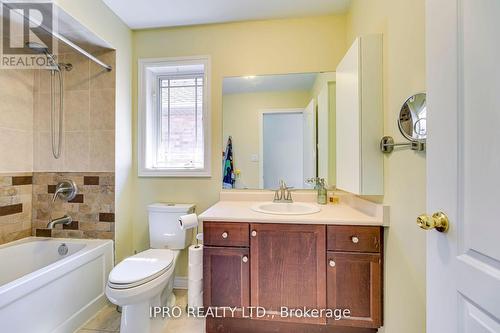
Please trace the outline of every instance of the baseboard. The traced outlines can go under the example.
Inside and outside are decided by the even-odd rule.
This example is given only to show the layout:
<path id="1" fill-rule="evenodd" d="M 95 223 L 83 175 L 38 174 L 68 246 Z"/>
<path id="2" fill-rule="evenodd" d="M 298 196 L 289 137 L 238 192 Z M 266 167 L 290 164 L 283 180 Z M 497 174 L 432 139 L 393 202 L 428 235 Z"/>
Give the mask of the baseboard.
<path id="1" fill-rule="evenodd" d="M 179 276 L 174 278 L 174 283 L 173 288 L 176 289 L 188 289 L 188 277 Z"/>

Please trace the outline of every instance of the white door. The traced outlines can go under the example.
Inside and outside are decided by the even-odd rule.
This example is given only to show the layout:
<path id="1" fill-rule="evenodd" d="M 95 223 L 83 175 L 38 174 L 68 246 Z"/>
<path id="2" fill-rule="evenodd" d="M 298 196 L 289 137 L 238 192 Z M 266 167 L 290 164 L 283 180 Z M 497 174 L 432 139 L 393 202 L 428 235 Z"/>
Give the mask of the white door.
<path id="1" fill-rule="evenodd" d="M 450 230 L 445 234 L 433 230 L 427 231 L 427 333 L 471 333 L 500 332 L 500 39 L 500 0 L 426 0 L 427 40 L 428 137 L 427 170 L 428 212 L 444 211 L 450 219 Z"/>
<path id="2" fill-rule="evenodd" d="M 311 184 L 304 183 L 306 179 L 316 177 L 316 162 L 317 158 L 316 149 L 316 104 L 313 98 L 304 110 L 303 117 L 303 170 L 304 174 L 302 184 L 299 188 L 310 188 Z"/>
<path id="3" fill-rule="evenodd" d="M 277 113 L 265 113 L 263 116 L 263 177 L 265 189 L 274 189 L 279 188 L 279 181 L 284 180 L 290 187 L 301 188 L 303 181 L 303 166 L 302 162 L 303 154 L 303 116 L 302 112 L 296 113 L 279 112 Z"/>

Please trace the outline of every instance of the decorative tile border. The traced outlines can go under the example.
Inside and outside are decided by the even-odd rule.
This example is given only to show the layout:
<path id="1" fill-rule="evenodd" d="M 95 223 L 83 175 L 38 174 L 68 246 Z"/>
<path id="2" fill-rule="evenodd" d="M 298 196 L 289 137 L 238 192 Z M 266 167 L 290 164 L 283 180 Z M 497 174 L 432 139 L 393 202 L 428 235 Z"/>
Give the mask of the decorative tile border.
<path id="1" fill-rule="evenodd" d="M 33 176 L 33 234 L 48 237 L 89 238 L 114 239 L 114 211 L 115 207 L 114 190 L 114 172 L 95 173 L 73 172 L 67 173 L 59 172 L 55 173 L 35 172 Z M 52 205 L 51 201 L 57 183 L 64 179 L 71 179 L 77 184 L 78 190 L 77 196 L 69 202 L 63 202 L 59 199 Z M 45 229 L 49 219 L 69 214 L 75 222 L 67 226 L 58 225 L 54 230 Z"/>
<path id="2" fill-rule="evenodd" d="M 115 222 L 115 214 L 113 213 L 99 213 L 99 221 L 106 222 Z"/>
<path id="3" fill-rule="evenodd" d="M 32 205 L 32 173 L 11 173 L 7 174 L 0 174 L 0 244 L 5 243 L 26 237 L 31 235 Z"/>
<path id="4" fill-rule="evenodd" d="M 33 178 L 31 174 L 30 176 L 13 176 L 12 179 L 12 185 L 16 186 L 23 185 L 32 185 Z"/>
<path id="5" fill-rule="evenodd" d="M 0 244 L 12 241 L 33 235 L 44 237 L 89 238 L 114 239 L 115 217 L 114 172 L 98 173 L 55 173 L 37 172 L 35 173 L 24 173 L 0 174 Z M 59 200 L 52 206 L 51 201 L 57 183 L 64 179 L 71 179 L 76 182 L 79 192 L 71 202 L 63 202 Z M 70 225 L 64 226 L 59 225 L 53 230 L 46 229 L 47 224 L 51 218 L 56 218 L 66 214 L 71 215 L 74 220 Z"/>
<path id="6" fill-rule="evenodd" d="M 4 216 L 17 214 L 18 213 L 22 213 L 23 209 L 23 207 L 22 203 L 18 203 L 20 204 L 15 204 L 3 206 L 0 206 L 0 216 Z"/>
<path id="7" fill-rule="evenodd" d="M 84 176 L 84 185 L 99 185 L 99 176 Z"/>

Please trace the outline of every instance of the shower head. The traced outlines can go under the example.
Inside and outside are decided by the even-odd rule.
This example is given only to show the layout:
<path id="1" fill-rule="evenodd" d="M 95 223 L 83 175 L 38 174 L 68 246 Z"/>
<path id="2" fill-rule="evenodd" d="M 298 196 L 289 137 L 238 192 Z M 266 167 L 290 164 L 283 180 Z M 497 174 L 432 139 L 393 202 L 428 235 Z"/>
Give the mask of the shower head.
<path id="1" fill-rule="evenodd" d="M 60 71 L 60 67 L 56 60 L 54 55 L 50 53 L 47 47 L 39 43 L 35 42 L 26 42 L 25 46 L 36 53 L 45 55 L 49 61 L 49 64 L 52 70 Z"/>

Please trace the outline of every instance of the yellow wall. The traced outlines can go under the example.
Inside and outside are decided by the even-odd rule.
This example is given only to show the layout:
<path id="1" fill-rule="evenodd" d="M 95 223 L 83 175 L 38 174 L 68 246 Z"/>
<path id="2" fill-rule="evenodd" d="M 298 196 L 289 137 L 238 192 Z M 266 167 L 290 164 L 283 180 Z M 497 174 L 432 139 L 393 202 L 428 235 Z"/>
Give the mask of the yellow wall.
<path id="1" fill-rule="evenodd" d="M 417 215 L 425 211 L 426 185 L 425 162 L 425 154 L 404 150 L 387 155 L 384 162 L 385 191 L 384 202 L 391 206 L 390 227 L 386 232 L 384 321 L 386 333 L 425 333 L 425 234 L 417 228 L 414 221 Z M 397 117 L 400 107 L 408 96 L 425 90 L 425 0 L 378 0 L 374 1 L 354 0 L 347 18 L 347 44 L 351 44 L 356 36 L 369 33 L 384 33 L 384 97 L 385 135 L 391 135 L 398 141 L 404 141 L 397 127 Z"/>
<path id="2" fill-rule="evenodd" d="M 132 31 L 100 0 L 87 0 L 83 1 L 67 0 L 55 0 L 57 4 L 95 34 L 110 44 L 116 51 L 116 65 L 114 69 L 116 77 L 116 132 L 115 163 L 116 181 L 115 194 L 116 210 L 115 237 L 116 257 L 118 261 L 133 253 L 132 246 L 132 227 L 131 223 L 132 191 L 135 176 L 132 172 L 132 110 L 131 103 L 132 99 L 131 90 L 132 78 L 131 74 L 132 60 Z"/>
<path id="3" fill-rule="evenodd" d="M 228 94 L 223 96 L 223 149 L 225 149 L 225 144 L 229 135 L 231 135 L 233 140 L 233 153 L 234 167 L 241 170 L 241 174 L 237 179 L 236 184 L 238 188 L 249 188 L 258 189 L 260 176 L 259 163 L 251 161 L 251 155 L 254 154 L 260 155 L 259 118 L 263 109 L 275 108 L 294 109 L 304 109 L 311 100 L 310 91 L 284 91 L 282 92 L 266 92 L 234 94 Z"/>
<path id="4" fill-rule="evenodd" d="M 148 247 L 147 204 L 157 201 L 191 202 L 197 204 L 197 211 L 201 212 L 217 201 L 221 185 L 222 127 L 222 79 L 226 76 L 234 76 L 333 71 L 346 51 L 345 16 L 324 16 L 320 17 L 293 19 L 246 22 L 136 31 L 134 33 L 133 77 L 134 107 L 137 115 L 137 60 L 141 58 L 187 56 L 194 55 L 210 55 L 212 68 L 211 89 L 212 139 L 212 178 L 203 179 L 187 178 L 138 178 L 135 190 L 133 224 L 133 245 L 135 250 L 141 250 Z M 179 275 L 186 275 L 186 261 L 184 255 L 180 260 Z M 134 143 L 137 136 L 136 114 L 134 120 Z M 134 168 L 137 169 L 137 153 L 134 152 Z"/>

